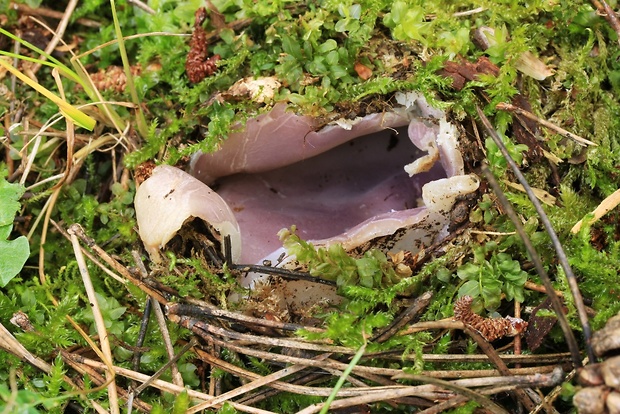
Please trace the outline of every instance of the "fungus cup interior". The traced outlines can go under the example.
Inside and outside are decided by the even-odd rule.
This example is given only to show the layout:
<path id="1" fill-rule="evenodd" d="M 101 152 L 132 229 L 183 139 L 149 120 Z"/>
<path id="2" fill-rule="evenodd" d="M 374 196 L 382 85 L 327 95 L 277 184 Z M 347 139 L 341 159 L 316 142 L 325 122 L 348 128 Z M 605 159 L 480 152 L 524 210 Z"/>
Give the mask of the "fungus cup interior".
<path id="1" fill-rule="evenodd" d="M 212 187 L 230 206 L 239 224 L 242 236 L 242 250 L 241 259 L 243 263 L 257 263 L 282 246 L 277 234 L 281 229 L 296 226 L 298 235 L 305 240 L 329 239 L 342 233 L 364 221 L 378 215 L 415 208 L 421 205 L 422 186 L 429 181 L 445 177 L 445 172 L 438 162 L 430 171 L 409 177 L 403 167 L 425 154 L 412 144 L 405 127 L 395 130 L 389 129 L 354 139 L 324 153 L 275 170 L 259 173 L 242 173 L 220 178 Z"/>

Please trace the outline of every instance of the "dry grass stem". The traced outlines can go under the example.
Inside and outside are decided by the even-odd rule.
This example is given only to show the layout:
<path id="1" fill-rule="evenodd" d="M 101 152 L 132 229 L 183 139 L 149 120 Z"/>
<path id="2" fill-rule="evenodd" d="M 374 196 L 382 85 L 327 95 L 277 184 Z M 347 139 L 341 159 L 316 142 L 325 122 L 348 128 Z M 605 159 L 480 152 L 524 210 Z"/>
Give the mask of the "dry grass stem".
<path id="1" fill-rule="evenodd" d="M 82 246 L 80 246 L 82 253 L 98 267 L 104 272 L 118 282 L 124 285 L 128 282 L 109 269 L 102 263 L 92 254 Z M 63 227 L 53 220 L 51 218 L 50 221 L 57 231 L 59 231 L 66 239 L 70 241 L 71 237 Z"/>
<path id="2" fill-rule="evenodd" d="M 50 31 L 53 33 L 53 37 L 46 46 L 45 51 L 46 54 L 51 55 L 54 50 L 58 44 L 62 39 L 66 30 L 70 19 L 78 3 L 78 0 L 69 0 L 69 1 L 55 31 Z M 33 73 L 37 73 L 41 66 L 41 63 L 36 63 L 32 69 Z M 40 58 L 42 61 L 46 60 L 46 56 L 42 55 Z"/>
<path id="3" fill-rule="evenodd" d="M 209 408 L 215 405 L 229 400 L 235 397 L 246 393 L 257 388 L 261 387 L 300 371 L 307 367 L 303 365 L 294 365 L 260 378 L 219 396 L 210 401 L 202 403 L 190 408 L 187 413 L 190 414 Z M 330 354 L 323 354 L 312 359 L 314 359 L 319 361 L 326 358 Z"/>
<path id="4" fill-rule="evenodd" d="M 585 146 L 589 145 L 592 146 L 598 146 L 598 144 L 583 138 L 556 125 L 548 121 L 542 119 L 538 117 L 530 112 L 511 104 L 505 103 L 500 103 L 496 105 L 496 109 L 501 110 L 513 112 L 523 116 L 534 121 L 547 128 L 552 130 L 561 135 L 571 139 L 580 145 Z"/>
<path id="5" fill-rule="evenodd" d="M 168 301 L 161 293 L 145 284 L 142 280 L 136 279 L 126 267 L 122 265 L 97 244 L 94 240 L 85 234 L 80 225 L 72 225 L 73 231 L 77 237 L 97 254 L 102 259 L 128 281 L 140 289 L 148 295 L 155 298 L 160 303 L 165 305 Z"/>
<path id="6" fill-rule="evenodd" d="M 11 2 L 8 8 L 16 10 L 26 15 L 39 16 L 47 17 L 58 20 L 63 19 L 65 13 L 39 6 L 40 7 L 32 8 L 25 4 Z M 79 18 L 74 22 L 86 27 L 97 28 L 101 27 L 101 22 L 90 19 L 84 18 Z"/>
<path id="7" fill-rule="evenodd" d="M 86 263 L 82 254 L 78 238 L 76 234 L 77 225 L 72 225 L 68 230 L 73 247 L 76 259 L 93 314 L 95 324 L 99 337 L 101 346 L 101 350 L 105 358 L 106 366 L 113 366 L 113 358 L 104 319 L 100 309 Z M 114 378 L 114 371 L 106 370 L 106 379 L 109 383 L 107 387 L 111 413 L 116 414 L 120 413 L 117 390 Z"/>
<path id="8" fill-rule="evenodd" d="M 209 401 L 215 397 L 208 394 L 193 390 L 184 388 L 163 380 L 156 379 L 150 382 L 150 386 L 169 393 L 177 395 L 186 390 L 190 398 L 199 399 L 205 401 Z M 115 366 L 113 367 L 115 374 L 143 383 L 149 381 L 151 376 L 127 369 Z M 101 362 L 86 358 L 80 355 L 65 353 L 66 356 L 81 364 L 85 364 L 101 371 L 107 370 L 107 366 Z M 243 412 L 258 414 L 273 414 L 272 412 L 255 408 L 232 402 L 228 402 L 236 409 Z"/>
<path id="9" fill-rule="evenodd" d="M 591 214 L 594 216 L 590 223 L 591 224 L 597 221 L 606 214 L 610 211 L 617 207 L 620 203 L 620 188 L 613 193 L 602 201 Z M 572 233 L 575 234 L 579 232 L 583 224 L 583 218 L 575 224 L 571 230 Z"/>
<path id="10" fill-rule="evenodd" d="M 164 315 L 160 305 L 154 298 L 150 298 L 152 304 L 152 308 L 154 312 L 167 354 L 170 361 L 174 361 L 175 353 L 168 329 L 165 316 Z M 177 364 L 173 362 L 170 366 L 173 384 L 183 387 L 183 380 L 179 371 Z"/>

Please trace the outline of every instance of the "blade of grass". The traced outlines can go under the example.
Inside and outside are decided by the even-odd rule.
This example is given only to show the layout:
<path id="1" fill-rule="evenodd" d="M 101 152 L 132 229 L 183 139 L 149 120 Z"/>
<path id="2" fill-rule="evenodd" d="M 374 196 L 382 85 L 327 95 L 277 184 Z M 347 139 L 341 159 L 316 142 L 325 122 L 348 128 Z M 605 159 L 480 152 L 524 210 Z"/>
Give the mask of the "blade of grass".
<path id="1" fill-rule="evenodd" d="M 52 61 L 58 63 L 62 66 L 55 66 L 66 76 L 80 84 L 92 102 L 93 100 L 106 116 L 108 121 L 115 127 L 121 135 L 125 129 L 125 124 L 119 116 L 109 104 L 105 103 L 103 98 L 95 86 L 86 70 L 76 56 L 71 48 L 69 51 L 72 55 L 70 61 L 74 71 L 63 65 L 55 59 Z M 34 19 L 40 25 L 54 34 L 54 30 L 47 26 L 44 22 Z M 26 44 L 43 54 L 45 57 L 46 53 L 26 42 Z M 64 40 L 60 39 L 63 45 L 67 46 Z M 48 62 L 36 62 L 45 64 Z"/>
<path id="2" fill-rule="evenodd" d="M 81 85 L 88 96 L 93 102 L 103 102 L 104 99 L 95 87 L 91 79 L 83 66 L 78 60 L 74 53 L 70 50 L 73 56 L 70 61 L 75 71 L 73 71 L 56 59 L 39 48 L 5 30 L 0 27 L 0 33 L 5 35 L 16 42 L 45 57 L 48 61 L 24 56 L 14 53 L 0 51 L 0 55 L 4 55 L 12 57 L 16 59 L 20 59 L 55 68 L 59 70 L 63 75 Z M 125 129 L 125 124 L 123 121 L 109 104 L 103 103 L 97 105 L 121 135 Z M 38 22 L 41 26 L 52 32 L 54 31 L 42 22 Z"/>
<path id="3" fill-rule="evenodd" d="M 78 3 L 78 0 L 70 0 L 65 8 L 63 15 L 58 24 L 57 28 L 53 32 L 53 37 L 46 46 L 46 54 L 51 54 L 58 44 L 58 43 L 62 41 L 62 38 L 68 26 L 69 20 L 75 9 Z M 35 74 L 37 73 L 41 66 L 41 64 L 36 64 L 32 69 Z M 42 57 L 45 58 L 45 55 Z"/>
<path id="4" fill-rule="evenodd" d="M 321 409 L 320 414 L 327 414 L 328 411 L 331 404 L 335 399 L 338 392 L 342 387 L 344 383 L 354 368 L 358 363 L 361 358 L 364 354 L 367 344 L 366 340 L 364 343 L 356 353 L 347 367 L 336 383 L 330 395 L 323 405 Z"/>
<path id="5" fill-rule="evenodd" d="M 142 137 L 146 138 L 148 134 L 148 127 L 137 92 L 134 84 L 129 61 L 123 38 L 122 32 L 116 11 L 115 2 L 114 0 L 110 0 L 112 14 L 116 35 L 118 42 L 119 50 L 123 64 L 123 66 L 127 81 L 127 88 L 130 92 L 133 103 L 137 105 L 136 112 L 137 130 Z"/>
<path id="6" fill-rule="evenodd" d="M 42 60 L 14 54 L 9 52 L 0 51 L 1 54 L 37 63 L 54 67 L 55 66 L 66 76 L 75 81 L 81 84 L 81 81 L 79 77 L 65 65 L 61 62 L 41 49 L 30 43 L 1 28 L 0 29 L 0 33 L 8 37 L 12 40 L 25 46 L 29 49 L 45 57 L 50 62 L 42 61 Z"/>
<path id="7" fill-rule="evenodd" d="M 91 131 L 93 130 L 96 123 L 94 119 L 89 116 L 54 94 L 50 91 L 31 79 L 3 60 L 0 59 L 0 66 L 5 68 L 19 79 L 56 104 L 64 116 L 70 118 L 78 125 Z"/>

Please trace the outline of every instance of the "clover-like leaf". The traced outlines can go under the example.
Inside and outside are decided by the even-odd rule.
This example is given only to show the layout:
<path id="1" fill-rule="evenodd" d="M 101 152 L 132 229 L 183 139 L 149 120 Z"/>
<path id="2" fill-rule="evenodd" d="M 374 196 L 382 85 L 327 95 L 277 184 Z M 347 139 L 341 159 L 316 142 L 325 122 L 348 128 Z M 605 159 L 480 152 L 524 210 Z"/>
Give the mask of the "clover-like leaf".
<path id="1" fill-rule="evenodd" d="M 14 240 L 0 240 L 0 287 L 4 287 L 20 272 L 29 256 L 30 252 L 29 245 L 27 238 L 23 236 L 21 236 Z"/>
<path id="2" fill-rule="evenodd" d="M 6 286 L 22 269 L 30 253 L 29 244 L 27 238 L 22 236 L 14 240 L 8 240 L 13 227 L 13 221 L 16 214 L 20 207 L 19 200 L 24 191 L 23 186 L 7 182 L 4 176 L 0 176 L 0 287 Z"/>

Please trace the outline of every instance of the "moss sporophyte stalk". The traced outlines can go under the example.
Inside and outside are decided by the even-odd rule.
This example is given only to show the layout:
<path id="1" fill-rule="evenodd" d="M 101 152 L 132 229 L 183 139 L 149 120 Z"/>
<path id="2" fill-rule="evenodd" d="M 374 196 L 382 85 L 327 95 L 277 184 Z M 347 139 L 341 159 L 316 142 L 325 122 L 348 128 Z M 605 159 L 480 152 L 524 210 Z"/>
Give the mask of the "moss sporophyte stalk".
<path id="1" fill-rule="evenodd" d="M 601 205 L 618 191 L 620 80 L 616 3 L 556 0 L 462 2 L 405 0 L 309 1 L 152 0 L 148 2 L 88 0 L 61 5 L 46 0 L 1 7 L 0 80 L 3 155 L 0 164 L 0 321 L 3 332 L 0 409 L 8 412 L 129 411 L 124 395 L 105 382 L 113 369 L 116 388 L 136 391 L 138 382 L 157 373 L 158 379 L 132 397 L 133 409 L 149 412 L 185 412 L 210 401 L 219 411 L 319 412 L 353 407 L 365 412 L 409 412 L 433 405 L 473 413 L 480 404 L 490 410 L 533 410 L 537 403 L 516 389 L 508 399 L 491 388 L 477 390 L 478 382 L 507 381 L 508 373 L 546 394 L 561 382 L 548 371 L 570 361 L 564 331 L 558 326 L 533 260 L 479 167 L 486 162 L 516 213 L 562 301 L 569 327 L 584 351 L 579 308 L 542 221 L 500 150 L 502 142 L 540 201 L 567 255 L 595 331 L 619 311 L 620 232 L 617 207 L 601 215 Z M 137 167 L 146 162 L 176 171 L 212 177 L 211 192 L 225 200 L 235 218 L 256 210 L 265 222 L 284 212 L 284 201 L 299 201 L 291 220 L 270 232 L 249 231 L 258 239 L 271 240 L 267 258 L 253 241 L 241 246 L 209 216 L 201 221 L 196 207 L 149 216 L 159 230 L 180 212 L 190 213 L 164 242 L 143 243 Z M 356 244 L 316 242 L 349 231 L 370 218 L 355 215 L 379 200 L 388 208 L 371 216 L 419 208 L 420 221 Z M 365 127 L 384 135 L 347 142 L 324 164 L 305 152 L 343 135 Z M 220 161 L 224 173 L 212 170 L 219 155 L 237 140 L 254 145 L 240 168 L 234 156 Z M 291 147 L 307 168 L 284 165 L 277 184 L 261 166 L 284 157 Z M 85 230 L 81 246 L 90 257 L 82 267 L 65 231 L 75 222 Z M 559 412 L 572 411 L 571 394 L 589 386 L 566 381 L 561 399 L 545 398 Z M 505 323 L 517 318 L 530 322 L 524 334 L 537 336 L 536 349 L 518 335 Z M 498 145 L 482 127 L 476 106 L 489 118 L 500 140 Z M 106 331 L 111 350 L 102 353 L 98 333 Z M 342 204 L 326 213 L 318 208 L 324 199 Z M 181 196 L 174 184 L 160 198 Z M 374 199 L 353 191 L 367 184 Z M 90 297 L 83 282 L 86 271 L 93 285 Z M 263 188 L 256 205 L 246 197 Z M 319 210 L 313 225 L 299 223 Z M 315 236 L 323 223 L 333 234 Z M 252 143 L 261 134 L 279 140 Z M 429 394 L 429 376 L 441 377 Z M 416 240 L 402 242 L 415 228 Z M 305 186 L 312 182 L 318 190 L 313 194 Z M 344 187 L 327 187 L 340 179 Z"/>

